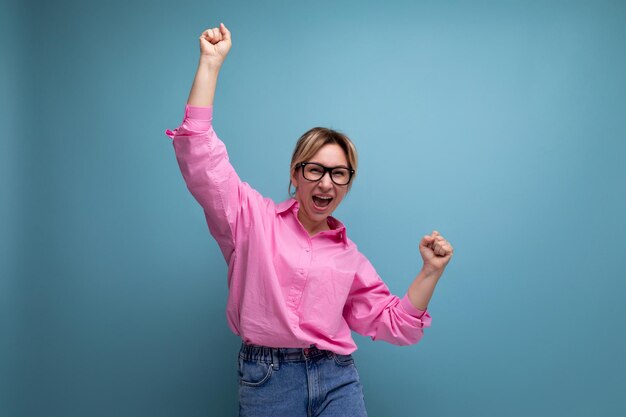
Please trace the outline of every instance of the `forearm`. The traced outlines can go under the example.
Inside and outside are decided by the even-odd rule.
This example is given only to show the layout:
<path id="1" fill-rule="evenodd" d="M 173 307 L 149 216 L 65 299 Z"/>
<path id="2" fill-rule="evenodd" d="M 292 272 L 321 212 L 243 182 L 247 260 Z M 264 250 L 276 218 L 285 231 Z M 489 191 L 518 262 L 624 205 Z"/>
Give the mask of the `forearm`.
<path id="1" fill-rule="evenodd" d="M 426 310 L 434 292 L 436 286 L 443 272 L 443 270 L 439 272 L 429 272 L 422 270 L 415 279 L 408 290 L 408 295 L 413 306 L 420 310 Z"/>
<path id="2" fill-rule="evenodd" d="M 218 76 L 220 70 L 220 66 L 216 65 L 201 57 L 199 61 L 198 66 L 190 93 L 187 102 L 189 105 L 196 106 L 209 107 L 213 106 L 214 99 Z"/>

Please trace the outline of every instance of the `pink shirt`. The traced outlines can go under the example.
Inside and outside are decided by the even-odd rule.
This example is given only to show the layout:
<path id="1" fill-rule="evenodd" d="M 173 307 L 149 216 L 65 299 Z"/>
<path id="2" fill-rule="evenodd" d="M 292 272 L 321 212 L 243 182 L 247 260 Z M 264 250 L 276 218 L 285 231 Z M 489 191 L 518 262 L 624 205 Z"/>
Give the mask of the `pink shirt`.
<path id="1" fill-rule="evenodd" d="M 183 125 L 165 133 L 172 138 L 177 159 L 187 187 L 203 208 L 210 231 L 217 242 L 228 265 L 228 287 L 227 318 L 230 328 L 247 343 L 272 347 L 308 347 L 313 344 L 319 348 L 341 354 L 351 353 L 357 349 L 350 330 L 398 345 L 416 344 L 423 335 L 423 328 L 430 326 L 431 318 L 428 312 L 416 309 L 406 295 L 401 299 L 391 294 L 371 264 L 347 236 L 344 225 L 332 217 L 327 218 L 331 229 L 310 237 L 297 218 L 298 202 L 293 198 L 278 204 L 266 198 L 240 179 L 229 161 L 225 146 L 212 129 L 212 108 L 186 106 Z"/>

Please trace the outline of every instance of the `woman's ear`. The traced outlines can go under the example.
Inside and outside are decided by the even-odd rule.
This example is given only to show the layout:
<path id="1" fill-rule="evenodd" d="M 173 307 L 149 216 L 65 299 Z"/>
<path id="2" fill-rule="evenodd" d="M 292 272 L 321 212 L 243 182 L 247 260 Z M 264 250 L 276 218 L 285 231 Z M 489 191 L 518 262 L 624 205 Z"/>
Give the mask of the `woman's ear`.
<path id="1" fill-rule="evenodd" d="M 298 182 L 296 176 L 296 172 L 294 169 L 291 174 L 291 185 L 295 188 L 297 188 Z"/>
<path id="2" fill-rule="evenodd" d="M 295 198 L 297 190 L 297 180 L 295 177 L 295 170 L 293 170 L 291 175 L 289 188 L 288 189 L 288 194 L 293 198 Z M 294 190 L 292 192 L 292 188 L 293 186 Z"/>

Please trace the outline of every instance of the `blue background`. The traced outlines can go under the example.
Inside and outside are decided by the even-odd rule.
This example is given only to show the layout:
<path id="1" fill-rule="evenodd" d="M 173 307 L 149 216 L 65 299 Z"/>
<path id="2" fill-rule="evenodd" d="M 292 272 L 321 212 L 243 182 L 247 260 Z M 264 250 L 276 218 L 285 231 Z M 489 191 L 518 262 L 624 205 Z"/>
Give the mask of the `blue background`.
<path id="1" fill-rule="evenodd" d="M 624 161 L 626 154 L 626 3 L 618 1 L 355 2 L 75 1 L 5 1 L 0 19 L 2 54 L 0 180 L 1 189 L 0 372 L 0 416 L 180 416 L 237 415 L 235 358 L 240 343 L 225 325 L 226 269 L 216 244 L 210 238 L 201 209 L 185 188 L 165 129 L 178 127 L 197 62 L 199 33 L 223 21 L 232 29 L 234 45 L 219 78 L 214 123 L 241 177 L 277 202 L 287 197 L 289 155 L 298 136 L 314 125 L 338 128 L 353 138 L 360 152 L 360 176 L 336 215 L 394 292 L 402 296 L 422 264 L 416 247 L 421 236 L 437 228 L 455 245 L 455 254 L 430 304 L 434 325 L 418 345 L 401 348 L 356 336 L 359 349 L 355 354 L 371 416 L 626 416 L 625 268 L 626 204 Z"/>

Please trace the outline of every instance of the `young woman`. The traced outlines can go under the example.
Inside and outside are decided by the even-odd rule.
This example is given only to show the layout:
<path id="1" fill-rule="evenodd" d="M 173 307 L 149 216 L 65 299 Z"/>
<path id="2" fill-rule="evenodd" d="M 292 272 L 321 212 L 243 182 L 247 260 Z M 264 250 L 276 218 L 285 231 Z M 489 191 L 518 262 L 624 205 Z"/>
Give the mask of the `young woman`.
<path id="1" fill-rule="evenodd" d="M 239 357 L 239 390 L 240 416 L 326 416 L 365 416 L 366 412 L 359 378 L 351 353 L 357 350 L 350 331 L 400 345 L 417 343 L 432 320 L 426 310 L 436 285 L 453 253 L 453 247 L 436 231 L 423 237 L 419 246 L 424 265 L 403 298 L 392 295 L 369 262 L 348 237 L 342 223 L 331 216 L 348 191 L 357 173 L 357 151 L 348 137 L 330 129 L 314 128 L 305 133 L 297 142 L 291 163 L 290 182 L 291 198 L 279 204 L 263 197 L 246 183 L 242 182 L 229 162 L 225 146 L 218 138 L 212 127 L 212 107 L 219 70 L 231 47 L 231 33 L 221 23 L 219 28 L 207 29 L 200 37 L 200 60 L 181 126 L 175 130 L 166 132 L 172 139 L 179 165 L 189 190 L 204 209 L 210 232 L 217 241 L 228 265 L 228 288 L 227 318 L 230 328 L 243 339 Z"/>

